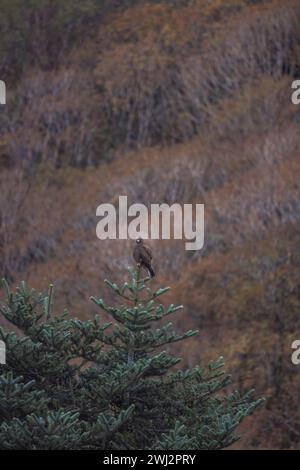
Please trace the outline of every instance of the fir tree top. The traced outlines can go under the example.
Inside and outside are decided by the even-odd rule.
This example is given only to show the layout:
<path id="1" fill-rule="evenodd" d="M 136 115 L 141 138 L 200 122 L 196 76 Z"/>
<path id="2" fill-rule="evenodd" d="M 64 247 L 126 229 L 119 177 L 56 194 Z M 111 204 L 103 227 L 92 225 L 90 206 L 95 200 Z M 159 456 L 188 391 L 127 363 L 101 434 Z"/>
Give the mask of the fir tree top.
<path id="1" fill-rule="evenodd" d="M 253 411 L 263 400 L 253 400 L 251 391 L 241 396 L 237 392 L 225 394 L 224 390 L 232 380 L 224 371 L 223 357 L 207 365 L 184 370 L 173 367 L 181 360 L 167 351 L 174 342 L 184 341 L 198 332 L 188 331 L 182 334 L 175 333 L 172 322 L 163 322 L 181 310 L 183 306 L 163 306 L 160 298 L 169 288 L 150 289 L 151 278 L 142 278 L 140 269 L 129 268 L 129 279 L 120 286 L 110 281 L 104 281 L 121 303 L 117 306 L 108 306 L 102 298 L 91 297 L 92 301 L 111 318 L 111 322 L 101 323 L 100 316 L 84 321 L 70 317 L 66 310 L 61 316 L 54 313 L 51 285 L 47 294 L 40 294 L 28 288 L 24 282 L 12 293 L 7 283 L 2 281 L 7 298 L 0 311 L 6 319 L 20 330 L 21 334 L 0 328 L 0 339 L 6 344 L 6 364 L 0 366 L 0 449 L 217 449 L 226 447 L 237 439 L 235 431 L 240 422 Z"/>

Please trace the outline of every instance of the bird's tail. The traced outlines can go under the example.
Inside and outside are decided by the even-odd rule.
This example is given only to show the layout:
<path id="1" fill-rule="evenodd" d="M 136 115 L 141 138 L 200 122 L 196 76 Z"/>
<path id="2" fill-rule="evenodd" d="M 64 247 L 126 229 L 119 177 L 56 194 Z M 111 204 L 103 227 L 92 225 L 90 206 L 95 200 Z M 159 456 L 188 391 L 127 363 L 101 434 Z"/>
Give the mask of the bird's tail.
<path id="1" fill-rule="evenodd" d="M 155 276 L 155 273 L 152 267 L 150 265 L 148 268 L 150 276 L 153 277 Z"/>

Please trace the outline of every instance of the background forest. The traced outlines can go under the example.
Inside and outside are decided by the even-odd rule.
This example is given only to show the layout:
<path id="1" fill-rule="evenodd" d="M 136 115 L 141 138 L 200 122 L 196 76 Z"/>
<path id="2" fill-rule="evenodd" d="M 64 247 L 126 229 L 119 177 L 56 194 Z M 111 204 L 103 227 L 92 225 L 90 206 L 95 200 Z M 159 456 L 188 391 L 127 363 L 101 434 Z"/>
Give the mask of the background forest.
<path id="1" fill-rule="evenodd" d="M 132 241 L 99 241 L 96 237 L 96 207 L 103 202 L 117 203 L 119 194 L 128 195 L 129 203 L 205 203 L 205 248 L 198 252 L 186 252 L 181 241 L 152 241 L 157 274 L 154 284 L 172 286 L 171 302 L 185 305 L 185 313 L 177 321 L 177 327 L 200 329 L 202 333 L 177 347 L 177 352 L 187 359 L 186 367 L 222 354 L 240 387 L 255 387 L 258 394 L 267 397 L 266 406 L 247 420 L 242 448 L 300 448 L 300 413 L 297 406 L 300 383 L 300 370 L 291 363 L 291 344 L 300 335 L 300 106 L 291 104 L 291 83 L 300 76 L 300 0 L 167 0 L 163 1 L 125 0 L 2 0 L 0 22 L 0 78 L 7 84 L 7 104 L 0 107 L 0 273 L 14 286 L 22 279 L 40 291 L 54 281 L 56 305 L 62 310 L 66 307 L 79 318 L 88 319 L 96 313 L 92 305 L 87 312 L 86 303 L 91 293 L 99 292 L 104 277 L 118 281 L 132 260 Z"/>

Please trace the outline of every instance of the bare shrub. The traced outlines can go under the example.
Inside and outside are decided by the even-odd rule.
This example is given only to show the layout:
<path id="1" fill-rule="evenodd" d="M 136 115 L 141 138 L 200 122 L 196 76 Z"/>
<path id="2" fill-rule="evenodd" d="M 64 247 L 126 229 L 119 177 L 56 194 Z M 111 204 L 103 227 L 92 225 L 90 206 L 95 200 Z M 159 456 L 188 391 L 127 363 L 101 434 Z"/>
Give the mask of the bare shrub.
<path id="1" fill-rule="evenodd" d="M 234 137 L 244 138 L 254 131 L 265 132 L 275 127 L 279 128 L 285 123 L 289 115 L 290 105 L 288 95 L 290 84 L 290 79 L 286 77 L 276 80 L 264 77 L 243 86 L 234 96 L 221 100 L 214 106 L 210 106 L 210 118 L 208 126 L 212 139 L 221 138 L 226 139 Z"/>
<path id="2" fill-rule="evenodd" d="M 20 168 L 16 168 L 12 169 L 7 169 L 0 172 L 0 250 L 0 254 L 1 264 L 0 262 L 1 277 L 5 277 L 9 280 L 11 280 L 16 269 L 15 248 L 15 244 L 18 237 L 18 232 L 22 210 L 29 187 L 28 183 L 24 177 L 24 171 Z"/>
<path id="3" fill-rule="evenodd" d="M 94 128 L 92 116 L 93 110 L 93 97 L 90 89 L 88 76 L 76 73 L 76 70 L 61 70 L 58 74 L 39 72 L 32 74 L 22 81 L 15 91 L 13 98 L 7 106 L 7 116 L 6 131 L 8 135 L 8 151 L 14 162 L 22 165 L 22 161 L 37 163 L 45 161 L 50 161 L 59 166 L 63 164 L 84 165 L 92 163 L 94 156 Z"/>
<path id="4" fill-rule="evenodd" d="M 299 171 L 299 163 L 295 157 L 294 160 L 275 165 L 265 163 L 258 167 L 255 171 L 249 172 L 238 180 L 230 183 L 219 192 L 211 194 L 209 199 L 211 207 L 215 208 L 218 222 L 212 223 L 213 231 L 222 230 L 229 245 L 241 244 L 246 240 L 264 236 L 276 227 L 282 227 L 289 224 L 293 225 L 299 222 L 299 214 L 300 186 L 296 176 Z"/>
<path id="5" fill-rule="evenodd" d="M 279 80 L 286 73 L 292 74 L 296 66 L 296 50 L 300 37 L 298 22 L 300 15 L 299 5 L 293 0 L 283 4 L 274 0 L 263 4 L 245 6 L 245 2 L 234 2 L 226 9 L 225 4 L 214 8 L 200 2 L 185 8 L 172 10 L 168 6 L 158 5 L 153 6 L 145 5 L 126 12 L 115 20 L 113 31 L 104 39 L 106 29 L 102 33 L 100 43 L 102 50 L 107 44 L 107 51 L 101 50 L 94 73 L 96 83 L 101 94 L 101 113 L 108 126 L 108 132 L 112 137 L 111 145 L 116 147 L 122 144 L 127 148 L 138 146 L 181 142 L 202 131 L 206 134 L 208 125 L 219 127 L 218 121 L 224 121 L 222 108 L 231 105 L 230 101 L 219 104 L 221 100 L 233 98 L 236 93 L 242 93 L 241 108 L 246 107 L 244 114 L 244 130 L 251 121 L 249 130 L 260 128 L 262 119 L 269 119 L 274 109 L 277 114 L 281 104 L 274 102 L 283 95 L 275 80 Z M 235 133 L 242 113 L 237 104 L 228 126 L 224 125 L 224 133 L 231 130 Z M 189 9 L 196 8 L 198 17 L 203 6 L 203 18 L 190 25 L 192 15 L 184 15 Z M 258 83 L 260 88 L 256 97 L 253 91 Z M 254 110 L 258 100 L 259 108 L 256 116 Z M 209 26 L 201 27 L 209 17 Z M 229 11 L 231 15 L 226 20 Z"/>
<path id="6" fill-rule="evenodd" d="M 104 118 L 109 124 L 110 131 L 113 136 L 114 145 L 124 142 L 127 147 L 131 147 L 135 144 L 142 145 L 152 145 L 158 142 L 175 142 L 193 134 L 193 118 L 188 108 L 194 107 L 192 102 L 186 103 L 185 90 L 180 87 L 180 75 L 177 63 L 172 57 L 162 53 L 157 45 L 151 38 L 139 44 L 138 48 L 132 45 L 126 45 L 106 54 L 102 55 L 95 71 L 95 79 L 102 92 L 102 103 Z"/>
<path id="7" fill-rule="evenodd" d="M 103 14 L 113 9 L 107 0 L 98 1 L 92 0 L 85 2 L 77 0 L 31 0 L 25 2 L 21 0 L 1 0 L 0 30 L 2 39 L 0 46 L 1 61 L 0 70 L 1 78 L 5 77 L 10 83 L 16 82 L 29 67 L 34 67 L 43 70 L 52 70 L 62 64 L 67 53 L 75 47 L 82 38 L 83 33 L 87 36 L 86 31 L 95 21 L 99 23 Z"/>
<path id="8" fill-rule="evenodd" d="M 246 83 L 264 76 L 268 76 L 279 79 L 284 73 L 292 73 L 297 60 L 295 52 L 300 39 L 299 21 L 300 15 L 300 8 L 298 3 L 293 0 L 284 3 L 274 0 L 258 7 L 254 6 L 230 19 L 227 23 L 217 25 L 211 29 L 203 46 L 203 54 L 201 64 L 205 65 L 204 72 L 207 77 L 206 84 L 211 87 L 203 87 L 207 94 L 213 92 L 212 96 L 221 97 L 227 96 L 233 93 Z"/>

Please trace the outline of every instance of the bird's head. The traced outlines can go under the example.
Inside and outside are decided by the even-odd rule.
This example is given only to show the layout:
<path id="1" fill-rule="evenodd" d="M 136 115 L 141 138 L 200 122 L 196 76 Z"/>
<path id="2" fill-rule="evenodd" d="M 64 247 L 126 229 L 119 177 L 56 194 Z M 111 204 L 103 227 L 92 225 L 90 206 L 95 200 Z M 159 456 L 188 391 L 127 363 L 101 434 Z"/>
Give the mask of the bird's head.
<path id="1" fill-rule="evenodd" d="M 139 237 L 139 238 L 136 239 L 136 243 L 139 245 L 142 245 L 143 243 L 143 239 Z"/>

